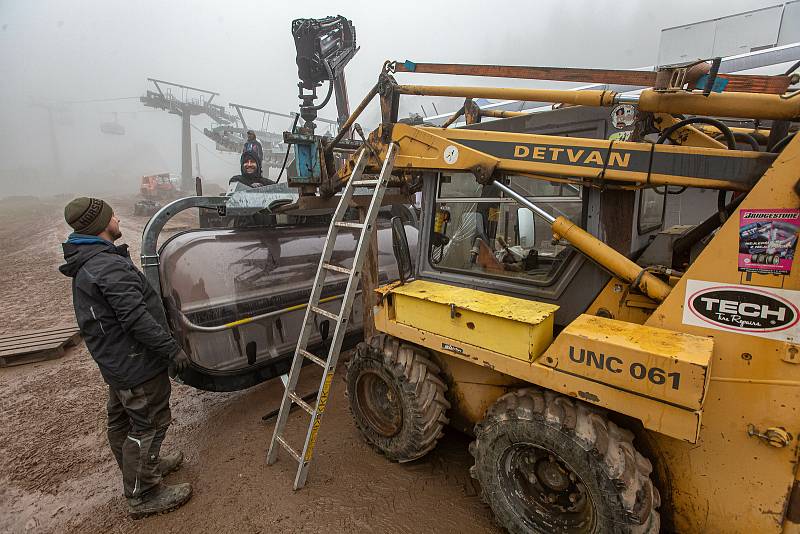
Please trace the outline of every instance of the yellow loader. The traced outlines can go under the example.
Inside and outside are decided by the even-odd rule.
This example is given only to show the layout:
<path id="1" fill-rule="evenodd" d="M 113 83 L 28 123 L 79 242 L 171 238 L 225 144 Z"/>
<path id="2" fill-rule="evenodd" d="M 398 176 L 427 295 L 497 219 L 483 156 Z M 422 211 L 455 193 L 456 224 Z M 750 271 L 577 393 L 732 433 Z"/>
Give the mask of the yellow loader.
<path id="1" fill-rule="evenodd" d="M 401 280 L 374 290 L 374 330 L 347 364 L 347 393 L 355 422 L 366 441 L 392 461 L 408 462 L 430 453 L 448 425 L 474 435 L 472 473 L 498 522 L 510 532 L 739 533 L 800 531 L 800 485 L 797 466 L 800 423 L 800 267 L 795 259 L 800 221 L 800 139 L 795 134 L 800 116 L 800 96 L 789 91 L 798 77 L 727 76 L 728 90 L 718 91 L 715 65 L 705 69 L 704 80 L 693 82 L 694 65 L 659 73 L 653 87 L 634 95 L 609 92 L 399 85 L 392 75 L 395 70 L 536 78 L 523 67 L 392 63 L 341 129 L 347 132 L 371 98 L 380 95 L 382 122 L 346 166 L 322 172 L 327 192 L 342 187 L 356 167 L 374 174 L 393 165 L 393 185 L 422 194 L 418 257 L 411 259 L 399 224 L 394 235 Z M 464 106 L 443 128 L 397 121 L 398 99 L 407 94 L 467 98 Z M 560 109 L 540 114 L 481 114 L 473 98 L 534 101 L 557 104 Z M 697 224 L 664 227 L 665 210 L 693 190 L 713 199 L 695 208 Z M 311 450 L 325 404 L 312 412 Z M 468 128 L 446 127 L 464 114 Z M 502 121 L 480 122 L 481 117 L 511 117 Z"/>

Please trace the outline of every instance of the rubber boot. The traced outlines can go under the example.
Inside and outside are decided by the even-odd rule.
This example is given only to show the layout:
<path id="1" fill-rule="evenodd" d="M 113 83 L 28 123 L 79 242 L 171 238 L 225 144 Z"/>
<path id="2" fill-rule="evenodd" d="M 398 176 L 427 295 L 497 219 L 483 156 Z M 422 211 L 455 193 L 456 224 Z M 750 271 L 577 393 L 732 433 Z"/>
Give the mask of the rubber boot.
<path id="1" fill-rule="evenodd" d="M 192 494 L 192 487 L 189 482 L 170 486 L 161 484 L 143 496 L 138 498 L 128 498 L 129 515 L 134 519 L 140 519 L 149 515 L 169 512 L 185 504 L 190 498 Z"/>
<path id="2" fill-rule="evenodd" d="M 184 457 L 183 453 L 180 450 L 166 455 L 160 455 L 158 468 L 162 476 L 164 476 L 178 469 L 182 464 Z"/>

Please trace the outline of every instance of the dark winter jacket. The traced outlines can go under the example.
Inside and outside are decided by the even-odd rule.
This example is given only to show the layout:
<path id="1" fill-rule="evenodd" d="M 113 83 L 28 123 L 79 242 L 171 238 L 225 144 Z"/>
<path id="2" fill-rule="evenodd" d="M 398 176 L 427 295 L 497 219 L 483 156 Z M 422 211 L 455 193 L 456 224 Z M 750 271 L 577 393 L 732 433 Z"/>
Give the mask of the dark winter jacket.
<path id="1" fill-rule="evenodd" d="M 240 167 L 241 175 L 233 176 L 228 183 L 239 182 L 251 187 L 260 187 L 266 185 L 270 185 L 275 183 L 274 181 L 267 178 L 262 177 L 261 160 L 256 156 L 258 155 L 250 152 L 244 152 L 240 158 Z M 245 156 L 250 156 L 256 160 L 257 166 L 255 173 L 251 174 L 246 174 L 244 167 Z"/>
<path id="2" fill-rule="evenodd" d="M 62 246 L 66 263 L 58 269 L 65 275 L 72 278 L 73 300 L 76 317 L 81 333 L 107 384 L 116 389 L 130 389 L 152 378 L 166 370 L 170 361 L 180 348 L 170 334 L 160 298 L 131 260 L 126 245 L 117 246 L 96 236 L 72 234 Z"/>

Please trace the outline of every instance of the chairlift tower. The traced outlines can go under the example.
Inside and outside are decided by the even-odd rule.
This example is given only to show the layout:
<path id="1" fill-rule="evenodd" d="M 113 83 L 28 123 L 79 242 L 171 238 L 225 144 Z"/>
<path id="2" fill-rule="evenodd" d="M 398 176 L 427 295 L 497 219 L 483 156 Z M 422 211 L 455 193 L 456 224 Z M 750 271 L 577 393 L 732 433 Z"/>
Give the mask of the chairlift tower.
<path id="1" fill-rule="evenodd" d="M 55 127 L 54 113 L 66 111 L 66 107 L 63 103 L 57 102 L 47 102 L 40 100 L 30 102 L 31 107 L 44 109 L 47 113 L 48 121 L 48 128 L 50 140 L 51 155 L 53 162 L 54 175 L 61 181 L 63 177 L 63 170 L 60 152 L 60 147 L 57 138 Z"/>
<path id="2" fill-rule="evenodd" d="M 181 180 L 180 189 L 184 192 L 194 191 L 194 180 L 192 176 L 191 119 L 193 115 L 206 114 L 219 124 L 229 124 L 237 122 L 237 118 L 227 112 L 224 106 L 217 105 L 212 102 L 217 93 L 211 91 L 157 79 L 148 78 L 156 90 L 148 90 L 145 96 L 139 98 L 145 106 L 163 110 L 181 117 Z"/>
<path id="3" fill-rule="evenodd" d="M 217 150 L 225 152 L 241 153 L 247 138 L 245 133 L 251 129 L 262 144 L 264 156 L 262 164 L 264 168 L 282 168 L 285 157 L 286 147 L 283 140 L 283 135 L 269 130 L 270 118 L 274 116 L 292 119 L 297 117 L 298 113 L 283 113 L 236 103 L 229 103 L 230 108 L 234 109 L 239 118 L 238 124 L 234 125 L 226 124 L 214 125 L 210 128 L 205 128 L 203 132 L 207 137 L 215 142 Z M 328 125 L 328 132 L 334 136 L 338 131 L 338 121 L 318 117 L 316 121 Z M 255 117 L 254 121 L 248 121 L 245 116 L 248 111 L 251 118 Z M 259 127 L 254 126 L 260 122 Z"/>

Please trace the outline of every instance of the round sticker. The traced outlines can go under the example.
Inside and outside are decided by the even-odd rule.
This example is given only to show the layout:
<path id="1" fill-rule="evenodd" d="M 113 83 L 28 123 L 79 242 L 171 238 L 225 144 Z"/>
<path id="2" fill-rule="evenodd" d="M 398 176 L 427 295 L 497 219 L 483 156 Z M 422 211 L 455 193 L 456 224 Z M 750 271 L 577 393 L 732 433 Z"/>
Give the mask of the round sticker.
<path id="1" fill-rule="evenodd" d="M 457 146 L 451 145 L 444 149 L 443 156 L 444 161 L 451 166 L 457 162 L 459 154 Z"/>
<path id="2" fill-rule="evenodd" d="M 634 106 L 627 104 L 621 104 L 614 107 L 611 112 L 611 120 L 612 124 L 615 128 L 622 129 L 633 125 L 635 120 L 636 112 Z"/>

